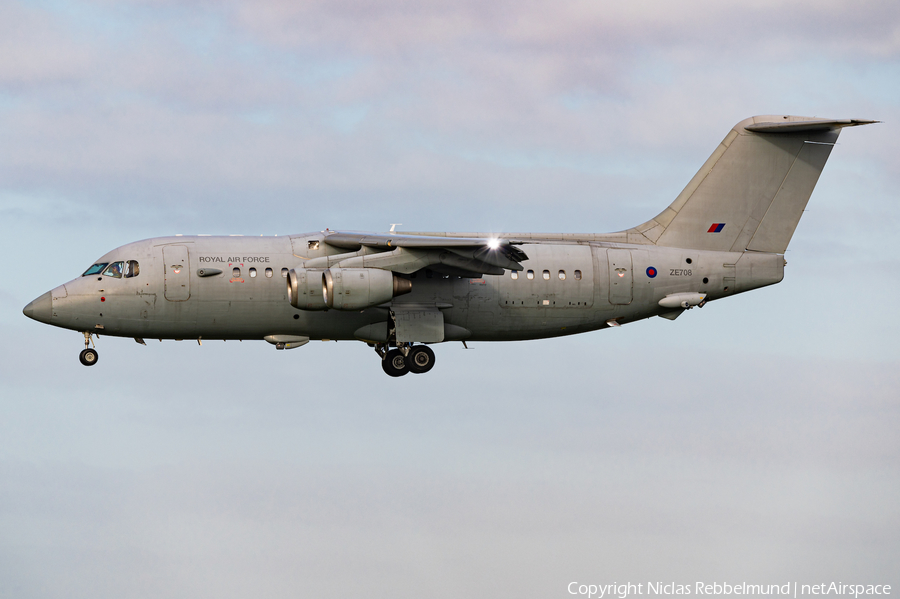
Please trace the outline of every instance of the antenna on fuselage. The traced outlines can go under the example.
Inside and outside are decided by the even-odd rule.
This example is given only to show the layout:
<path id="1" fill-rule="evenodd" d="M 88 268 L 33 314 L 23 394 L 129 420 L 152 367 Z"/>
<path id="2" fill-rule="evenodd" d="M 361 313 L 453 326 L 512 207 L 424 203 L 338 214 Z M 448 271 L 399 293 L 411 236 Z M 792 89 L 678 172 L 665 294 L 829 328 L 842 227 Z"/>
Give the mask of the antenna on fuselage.
<path id="1" fill-rule="evenodd" d="M 402 223 L 393 223 L 395 224 L 391 224 L 391 226 L 389 232 L 395 232 L 395 227 L 398 226 L 402 225 Z"/>

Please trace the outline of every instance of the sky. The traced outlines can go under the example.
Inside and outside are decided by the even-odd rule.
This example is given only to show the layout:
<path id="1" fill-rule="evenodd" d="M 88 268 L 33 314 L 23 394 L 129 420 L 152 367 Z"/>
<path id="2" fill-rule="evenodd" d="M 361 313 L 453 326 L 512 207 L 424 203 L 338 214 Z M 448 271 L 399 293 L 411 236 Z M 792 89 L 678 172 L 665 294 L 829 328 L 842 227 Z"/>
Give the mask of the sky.
<path id="1" fill-rule="evenodd" d="M 900 585 L 900 333 L 896 193 L 900 182 L 900 4 L 882 1 L 606 2 L 345 0 L 290 2 L 0 0 L 0 245 L 8 270 L 0 285 L 0 473 L 0 598 L 236 597 L 571 597 L 569 583 L 844 583 Z M 436 231 L 609 232 L 646 222 L 673 200 L 735 123 L 757 113 L 876 119 L 880 124 L 843 131 L 789 248 L 784 282 L 687 312 L 675 322 L 656 318 L 611 330 L 546 341 L 437 345 L 437 367 L 426 376 L 385 377 L 374 352 L 359 342 L 321 343 L 279 353 L 262 341 L 187 343 L 99 339 L 100 364 L 87 370 L 78 363 L 81 335 L 30 321 L 20 311 L 29 301 L 80 273 L 108 250 L 137 239 L 174 234 L 287 234 L 326 229 Z"/>

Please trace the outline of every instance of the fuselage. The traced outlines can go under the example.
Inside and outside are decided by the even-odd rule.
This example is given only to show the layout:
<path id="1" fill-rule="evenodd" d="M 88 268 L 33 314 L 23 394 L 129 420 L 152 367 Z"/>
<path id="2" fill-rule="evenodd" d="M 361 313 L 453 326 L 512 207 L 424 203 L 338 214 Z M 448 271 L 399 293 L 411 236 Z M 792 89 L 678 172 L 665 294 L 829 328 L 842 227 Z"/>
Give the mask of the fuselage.
<path id="1" fill-rule="evenodd" d="M 403 276 L 411 282 L 411 291 L 383 304 L 355 311 L 297 309 L 290 304 L 286 282 L 290 270 L 333 255 L 354 255 L 324 243 L 325 233 L 314 233 L 291 236 L 267 237 L 178 236 L 149 239 L 121 246 L 98 259 L 95 267 L 30 303 L 31 317 L 66 329 L 112 336 L 169 339 L 262 339 L 273 334 L 314 339 L 384 341 L 370 338 L 368 326 L 385 322 L 391 310 L 438 310 L 442 314 L 446 340 L 503 341 L 544 338 L 591 331 L 658 315 L 673 319 L 682 309 L 659 305 L 664 298 L 681 293 L 699 293 L 709 301 L 782 281 L 784 262 L 782 254 L 751 252 L 722 252 L 582 241 L 525 241 L 521 247 L 527 255 L 520 271 L 507 271 L 503 275 L 459 276 L 428 267 Z M 370 250 L 362 248 L 355 254 L 364 255 Z"/>

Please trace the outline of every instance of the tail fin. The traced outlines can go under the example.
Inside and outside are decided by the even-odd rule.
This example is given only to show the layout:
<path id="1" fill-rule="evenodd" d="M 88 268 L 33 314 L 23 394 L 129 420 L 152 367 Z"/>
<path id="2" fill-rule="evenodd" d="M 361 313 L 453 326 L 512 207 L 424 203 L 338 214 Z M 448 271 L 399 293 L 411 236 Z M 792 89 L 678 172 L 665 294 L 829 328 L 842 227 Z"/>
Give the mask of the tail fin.
<path id="1" fill-rule="evenodd" d="M 757 116 L 742 121 L 735 126 L 673 203 L 655 218 L 628 232 L 641 234 L 656 245 L 707 250 L 732 251 L 748 250 L 778 253 L 785 251 L 842 127 L 878 122 L 869 120 L 831 120 L 794 116 Z"/>

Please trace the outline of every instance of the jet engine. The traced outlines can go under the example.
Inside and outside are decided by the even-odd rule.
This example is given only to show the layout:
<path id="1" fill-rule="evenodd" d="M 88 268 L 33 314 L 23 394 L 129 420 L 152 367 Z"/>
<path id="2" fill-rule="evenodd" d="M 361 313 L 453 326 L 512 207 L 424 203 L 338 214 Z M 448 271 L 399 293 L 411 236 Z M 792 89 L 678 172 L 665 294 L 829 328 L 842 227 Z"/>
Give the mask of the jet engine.
<path id="1" fill-rule="evenodd" d="M 323 271 L 321 287 L 321 297 L 328 308 L 347 311 L 360 310 L 387 302 L 393 297 L 411 292 L 412 283 L 408 280 L 401 278 L 386 270 L 370 268 L 331 268 Z"/>
<path id="2" fill-rule="evenodd" d="M 323 284 L 323 269 L 291 269 L 287 276 L 287 286 L 289 302 L 295 308 L 306 310 L 327 310 L 322 290 Z"/>

